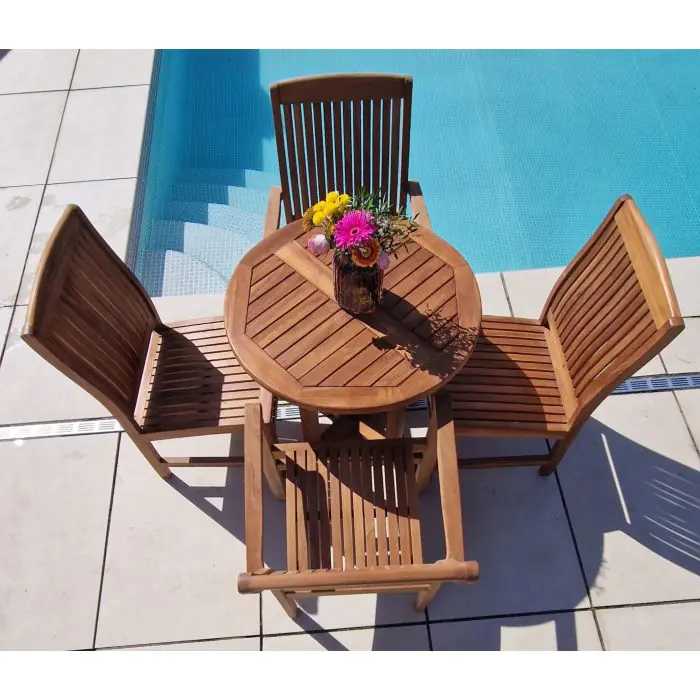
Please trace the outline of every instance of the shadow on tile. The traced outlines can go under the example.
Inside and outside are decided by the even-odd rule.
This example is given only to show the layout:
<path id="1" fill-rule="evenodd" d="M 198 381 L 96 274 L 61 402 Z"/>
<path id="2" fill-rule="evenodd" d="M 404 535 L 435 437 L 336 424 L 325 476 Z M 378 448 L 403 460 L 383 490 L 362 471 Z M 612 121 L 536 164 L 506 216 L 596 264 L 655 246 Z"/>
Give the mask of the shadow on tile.
<path id="1" fill-rule="evenodd" d="M 595 623 L 591 611 L 578 611 L 547 616 L 536 615 L 521 619 L 513 618 L 502 618 L 431 624 L 431 632 L 433 647 L 436 651 L 563 651 L 600 650 L 601 648 Z"/>
<path id="2" fill-rule="evenodd" d="M 559 468 L 561 482 L 594 604 L 628 604 L 698 597 L 700 593 L 700 470 L 642 445 L 595 419 L 590 419 Z M 699 463 L 688 438 L 688 450 L 682 450 L 683 426 L 678 415 L 678 434 L 668 433 L 673 426 L 662 424 L 662 416 L 656 416 L 657 430 L 663 433 L 660 448 L 673 450 L 677 456 L 687 451 L 689 461 L 695 465 Z M 639 416 L 640 439 L 645 439 L 654 428 L 643 423 L 645 416 Z M 657 404 L 666 397 L 656 397 Z"/>

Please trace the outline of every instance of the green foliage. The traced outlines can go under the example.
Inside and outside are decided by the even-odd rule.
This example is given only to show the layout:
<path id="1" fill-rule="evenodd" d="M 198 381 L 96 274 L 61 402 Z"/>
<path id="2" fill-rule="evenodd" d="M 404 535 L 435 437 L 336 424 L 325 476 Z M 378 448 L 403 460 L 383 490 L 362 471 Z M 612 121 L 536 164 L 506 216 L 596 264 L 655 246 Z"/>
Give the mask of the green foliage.
<path id="1" fill-rule="evenodd" d="M 397 250 L 408 243 L 411 235 L 417 228 L 415 217 L 408 217 L 405 213 L 405 207 L 401 207 L 398 211 L 390 204 L 386 196 L 380 196 L 361 188 L 353 197 L 350 204 L 350 209 L 363 209 L 371 213 L 377 226 L 377 238 L 382 249 L 388 253 L 396 255 Z"/>

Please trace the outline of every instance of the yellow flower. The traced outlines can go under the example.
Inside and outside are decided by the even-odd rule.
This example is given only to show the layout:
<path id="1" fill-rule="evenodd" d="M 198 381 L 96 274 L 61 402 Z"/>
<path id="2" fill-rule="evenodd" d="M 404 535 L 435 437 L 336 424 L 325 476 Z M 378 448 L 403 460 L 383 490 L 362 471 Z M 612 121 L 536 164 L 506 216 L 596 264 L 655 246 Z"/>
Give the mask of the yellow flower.
<path id="1" fill-rule="evenodd" d="M 312 221 L 314 213 L 313 208 L 309 207 L 304 213 L 303 218 L 303 231 L 306 232 L 310 230 L 313 226 Z"/>
<path id="2" fill-rule="evenodd" d="M 346 206 L 350 201 L 351 197 L 347 194 L 341 194 L 338 199 L 339 203 L 343 206 Z"/>
<path id="3" fill-rule="evenodd" d="M 326 207 L 324 211 L 326 216 L 331 216 L 339 210 L 339 205 L 336 201 L 335 203 L 331 203 L 326 205 Z"/>
<path id="4" fill-rule="evenodd" d="M 324 201 L 320 201 L 313 206 L 313 212 L 317 212 L 322 211 L 326 208 L 326 202 Z"/>
<path id="5" fill-rule="evenodd" d="M 314 225 L 320 225 L 326 217 L 326 213 L 322 211 L 317 211 L 313 214 L 313 218 L 312 220 Z"/>
<path id="6" fill-rule="evenodd" d="M 334 203 L 338 200 L 339 196 L 339 194 L 337 191 L 333 191 L 328 193 L 326 198 L 326 202 L 330 203 Z"/>

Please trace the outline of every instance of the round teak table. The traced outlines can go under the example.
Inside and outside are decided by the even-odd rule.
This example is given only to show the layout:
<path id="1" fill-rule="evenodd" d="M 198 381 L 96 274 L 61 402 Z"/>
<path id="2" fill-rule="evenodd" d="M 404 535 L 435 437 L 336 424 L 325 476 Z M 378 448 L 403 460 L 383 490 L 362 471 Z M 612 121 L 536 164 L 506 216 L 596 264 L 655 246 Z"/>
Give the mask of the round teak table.
<path id="1" fill-rule="evenodd" d="M 304 233 L 301 221 L 295 221 L 265 238 L 243 257 L 229 282 L 225 300 L 225 326 L 232 348 L 245 370 L 266 389 L 300 407 L 306 440 L 318 439 L 318 411 L 332 415 L 347 414 L 388 413 L 387 437 L 401 431 L 401 408 L 440 389 L 463 367 L 475 345 L 481 322 L 481 299 L 474 274 L 464 258 L 451 246 L 428 229 L 419 227 L 385 273 L 383 298 L 379 308 L 372 314 L 354 317 L 340 308 L 333 296 L 332 251 L 318 258 L 306 249 L 306 240 L 318 230 Z"/>

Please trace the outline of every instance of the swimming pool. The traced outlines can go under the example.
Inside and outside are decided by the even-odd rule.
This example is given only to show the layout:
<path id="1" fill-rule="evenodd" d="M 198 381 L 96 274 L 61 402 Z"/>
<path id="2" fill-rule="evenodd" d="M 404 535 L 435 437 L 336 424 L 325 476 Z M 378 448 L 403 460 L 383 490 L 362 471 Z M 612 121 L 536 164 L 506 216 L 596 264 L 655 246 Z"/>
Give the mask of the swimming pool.
<path id="1" fill-rule="evenodd" d="M 161 51 L 147 158 L 147 176 L 142 183 L 136 269 L 152 295 L 221 291 L 241 255 L 260 237 L 268 187 L 279 182 L 269 95 L 269 83 L 286 78 L 323 73 L 370 71 L 407 74 L 415 79 L 409 176 L 421 182 L 434 230 L 461 251 L 477 273 L 562 265 L 572 258 L 620 194 L 628 192 L 637 200 L 668 258 L 700 254 L 700 51 L 296 51 Z"/>

